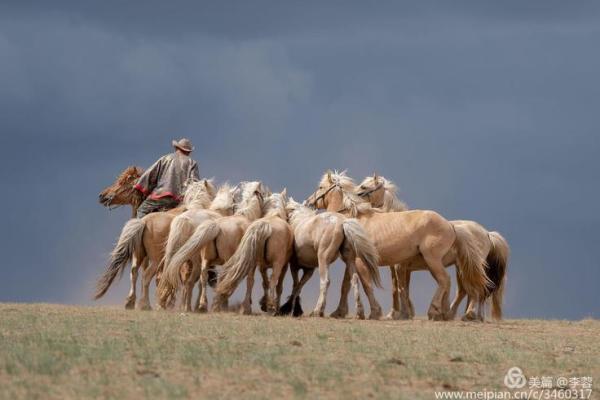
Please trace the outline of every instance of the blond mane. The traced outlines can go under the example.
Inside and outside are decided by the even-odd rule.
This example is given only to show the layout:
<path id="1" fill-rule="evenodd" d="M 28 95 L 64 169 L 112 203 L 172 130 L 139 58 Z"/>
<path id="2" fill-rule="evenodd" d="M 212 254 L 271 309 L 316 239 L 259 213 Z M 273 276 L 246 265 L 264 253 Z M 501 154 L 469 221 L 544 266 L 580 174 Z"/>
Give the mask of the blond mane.
<path id="1" fill-rule="evenodd" d="M 287 220 L 286 205 L 287 201 L 285 191 L 281 193 L 273 193 L 266 198 L 263 208 L 263 213 L 264 217 L 270 217 L 274 216 Z"/>
<path id="2" fill-rule="evenodd" d="M 188 208 L 200 208 L 205 209 L 209 207 L 215 196 L 216 189 L 213 182 L 214 178 L 188 182 L 183 197 L 183 204 Z"/>
<path id="3" fill-rule="evenodd" d="M 215 197 L 210 205 L 209 210 L 216 211 L 224 215 L 231 215 L 233 212 L 235 204 L 233 191 L 231 187 L 227 182 L 219 187 L 218 191 Z"/>
<path id="4" fill-rule="evenodd" d="M 367 177 L 361 182 L 360 187 L 368 188 L 372 190 L 380 185 L 382 185 L 384 191 L 383 196 L 382 205 L 375 205 L 375 206 L 386 212 L 403 211 L 407 211 L 409 206 L 397 197 L 397 186 L 391 181 L 382 176 L 375 175 Z"/>
<path id="5" fill-rule="evenodd" d="M 141 176 L 142 175 L 144 171 L 141 167 L 135 166 L 129 166 L 118 176 L 116 180 L 116 184 L 124 184 L 128 183 L 131 177 L 133 176 L 137 178 Z"/>
<path id="6" fill-rule="evenodd" d="M 342 195 L 342 203 L 345 211 L 349 213 L 351 217 L 357 217 L 358 215 L 375 211 L 371 206 L 370 203 L 363 199 L 355 193 L 356 190 L 354 180 L 347 175 L 345 170 L 340 172 L 336 171 L 328 171 L 322 178 L 319 186 L 324 187 L 335 185 L 341 189 Z"/>
<path id="7" fill-rule="evenodd" d="M 258 191 L 264 198 L 265 192 L 261 182 L 244 182 L 242 185 L 241 198 L 234 215 L 244 216 L 252 221 L 262 217 L 262 200 L 256 194 Z"/>
<path id="8" fill-rule="evenodd" d="M 295 228 L 300 222 L 309 217 L 316 215 L 316 211 L 297 202 L 292 198 L 290 198 L 287 203 L 286 208 L 289 223 Z"/>
<path id="9" fill-rule="evenodd" d="M 385 211 L 396 211 L 400 212 L 410 210 L 406 203 L 398 198 L 397 193 L 397 186 L 392 182 L 382 177 L 379 179 L 383 179 L 385 192 L 384 191 L 384 195 L 383 204 L 381 208 Z"/>

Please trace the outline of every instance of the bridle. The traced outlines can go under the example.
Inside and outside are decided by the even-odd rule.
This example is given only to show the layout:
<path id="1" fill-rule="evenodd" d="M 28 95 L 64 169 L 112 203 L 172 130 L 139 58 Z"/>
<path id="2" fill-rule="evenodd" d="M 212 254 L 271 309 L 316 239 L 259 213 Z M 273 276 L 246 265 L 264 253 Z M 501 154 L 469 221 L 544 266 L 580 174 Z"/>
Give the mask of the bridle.
<path id="1" fill-rule="evenodd" d="M 341 188 L 339 184 L 337 183 L 335 183 L 327 189 L 321 194 L 315 197 L 314 202 L 315 206 L 318 201 L 323 199 L 326 195 L 336 187 L 340 187 Z"/>
<path id="2" fill-rule="evenodd" d="M 319 200 L 321 200 L 330 192 L 337 187 L 341 190 L 343 190 L 342 186 L 337 182 L 335 182 L 327 189 L 322 193 L 320 195 L 316 196 L 313 202 L 313 204 L 315 207 Z M 336 211 L 334 211 L 339 213 L 347 209 L 345 208 L 347 207 L 342 207 L 342 208 Z"/>
<path id="3" fill-rule="evenodd" d="M 380 182 L 373 188 L 365 191 L 361 191 L 361 192 L 357 194 L 361 197 L 367 197 L 368 200 L 371 201 L 371 194 L 382 188 L 384 186 L 384 182 Z"/>
<path id="4" fill-rule="evenodd" d="M 107 201 L 105 202 L 107 205 L 106 207 L 111 211 L 120 207 L 124 205 L 125 204 L 121 204 L 113 205 L 112 202 L 116 196 L 117 194 L 118 193 L 113 193 L 112 195 L 107 197 Z M 120 194 L 123 189 L 122 188 L 119 192 Z M 136 206 L 139 207 L 139 204 Z M 133 189 L 134 191 L 136 190 L 134 189 Z"/>

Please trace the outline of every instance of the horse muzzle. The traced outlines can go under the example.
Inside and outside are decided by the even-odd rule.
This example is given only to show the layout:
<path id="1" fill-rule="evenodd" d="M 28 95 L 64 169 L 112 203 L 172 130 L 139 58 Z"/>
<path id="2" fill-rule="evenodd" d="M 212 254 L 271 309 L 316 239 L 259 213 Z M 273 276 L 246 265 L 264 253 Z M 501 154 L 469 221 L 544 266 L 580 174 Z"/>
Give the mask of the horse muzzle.
<path id="1" fill-rule="evenodd" d="M 110 207 L 112 202 L 113 198 L 112 196 L 107 196 L 103 194 L 100 194 L 99 197 L 99 203 L 106 207 Z"/>

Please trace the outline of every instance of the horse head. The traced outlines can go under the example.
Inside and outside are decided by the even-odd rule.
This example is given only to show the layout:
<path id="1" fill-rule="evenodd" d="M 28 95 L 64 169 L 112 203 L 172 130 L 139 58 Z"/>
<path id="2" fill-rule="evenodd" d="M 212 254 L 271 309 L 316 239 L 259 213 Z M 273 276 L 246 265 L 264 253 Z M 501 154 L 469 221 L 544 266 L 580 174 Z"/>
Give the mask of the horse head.
<path id="1" fill-rule="evenodd" d="M 338 204 L 342 199 L 341 191 L 342 191 L 341 177 L 346 178 L 345 171 L 340 172 L 328 170 L 322 177 L 319 183 L 317 190 L 306 199 L 304 203 L 309 207 L 320 209 L 328 209 L 332 203 Z"/>
<path id="2" fill-rule="evenodd" d="M 385 185 L 386 181 L 384 177 L 375 174 L 372 176 L 366 177 L 359 185 L 356 190 L 356 194 L 362 198 L 370 202 L 373 207 L 382 207 L 384 202 L 384 195 L 386 190 Z"/>
<path id="3" fill-rule="evenodd" d="M 140 193 L 134 188 L 136 182 L 143 172 L 143 170 L 139 167 L 133 166 L 129 166 L 120 174 L 112 184 L 100 192 L 99 197 L 99 203 L 108 208 L 117 207 L 123 205 L 132 205 L 132 207 L 137 208 L 141 202 L 142 198 Z"/>

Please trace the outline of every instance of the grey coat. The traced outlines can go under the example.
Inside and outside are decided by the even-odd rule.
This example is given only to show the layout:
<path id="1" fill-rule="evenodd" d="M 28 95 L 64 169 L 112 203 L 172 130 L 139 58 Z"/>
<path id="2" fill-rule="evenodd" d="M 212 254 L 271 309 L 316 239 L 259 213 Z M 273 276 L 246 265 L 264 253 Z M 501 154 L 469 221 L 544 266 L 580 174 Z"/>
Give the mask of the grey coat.
<path id="1" fill-rule="evenodd" d="M 135 188 L 143 193 L 151 199 L 159 199 L 168 196 L 180 201 L 183 194 L 184 185 L 189 178 L 199 179 L 199 172 L 197 163 L 188 156 L 179 152 L 175 152 L 162 157 L 143 173 L 136 183 Z"/>

